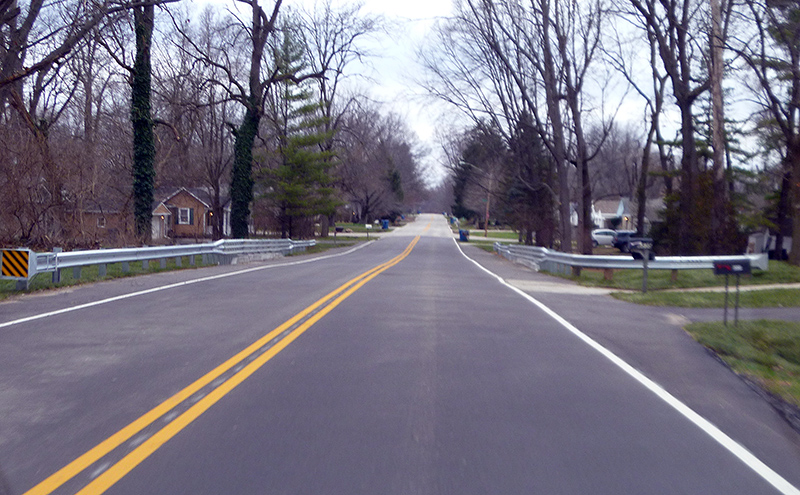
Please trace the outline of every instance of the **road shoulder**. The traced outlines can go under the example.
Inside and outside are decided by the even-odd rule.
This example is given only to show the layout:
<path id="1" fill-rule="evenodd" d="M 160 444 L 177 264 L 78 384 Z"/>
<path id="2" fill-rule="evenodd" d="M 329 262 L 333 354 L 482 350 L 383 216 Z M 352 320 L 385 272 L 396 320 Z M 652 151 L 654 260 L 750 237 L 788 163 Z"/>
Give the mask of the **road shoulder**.
<path id="1" fill-rule="evenodd" d="M 463 246 L 465 254 L 486 268 L 543 303 L 588 335 L 630 364 L 717 426 L 795 484 L 800 483 L 800 434 L 760 395 L 684 331 L 683 326 L 701 313 L 696 311 L 688 312 L 691 317 L 686 316 L 683 308 L 665 308 L 640 306 L 616 300 L 608 295 L 586 293 L 577 284 L 539 273 L 473 246 Z M 705 311 L 704 316 L 711 317 L 710 311 Z"/>

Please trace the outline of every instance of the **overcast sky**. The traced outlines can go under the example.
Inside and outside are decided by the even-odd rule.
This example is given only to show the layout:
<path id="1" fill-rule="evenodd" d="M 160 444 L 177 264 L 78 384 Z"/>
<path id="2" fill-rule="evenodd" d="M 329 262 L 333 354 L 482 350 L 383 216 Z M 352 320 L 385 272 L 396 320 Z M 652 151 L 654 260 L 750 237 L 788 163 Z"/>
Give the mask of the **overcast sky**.
<path id="1" fill-rule="evenodd" d="M 449 16 L 453 0 L 362 0 L 364 14 L 382 15 L 392 27 L 390 36 L 381 36 L 370 48 L 375 55 L 370 62 L 371 68 L 353 66 L 352 70 L 366 72 L 371 79 L 357 84 L 369 94 L 405 119 L 409 126 L 418 136 L 422 145 L 431 151 L 426 164 L 443 175 L 437 151 L 439 145 L 435 141 L 436 122 L 442 109 L 433 108 L 430 101 L 420 97 L 420 88 L 415 85 L 415 81 L 421 79 L 420 70 L 415 53 L 430 31 L 437 18 Z M 313 5 L 315 0 L 285 0 L 285 5 Z M 332 0 L 334 5 L 349 5 L 355 2 Z"/>
<path id="2" fill-rule="evenodd" d="M 356 87 L 405 119 L 412 131 L 417 134 L 421 147 L 432 151 L 426 159 L 425 167 L 434 170 L 441 179 L 444 174 L 441 161 L 438 155 L 439 144 L 435 141 L 436 127 L 442 108 L 421 97 L 421 91 L 414 82 L 421 79 L 420 67 L 416 60 L 416 52 L 425 39 L 437 19 L 448 16 L 451 12 L 452 0 L 331 0 L 334 8 L 347 5 L 362 4 L 362 14 L 382 15 L 392 28 L 390 35 L 377 37 L 368 47 L 374 55 L 367 67 L 356 64 L 348 69 L 353 73 L 362 73 L 370 79 L 354 79 Z M 289 6 L 313 8 L 315 0 L 284 0 L 282 10 Z M 242 5 L 234 0 L 195 0 L 198 4 L 210 3 L 231 8 Z M 266 10 L 271 9 L 274 4 L 269 0 L 261 0 L 262 7 Z"/>

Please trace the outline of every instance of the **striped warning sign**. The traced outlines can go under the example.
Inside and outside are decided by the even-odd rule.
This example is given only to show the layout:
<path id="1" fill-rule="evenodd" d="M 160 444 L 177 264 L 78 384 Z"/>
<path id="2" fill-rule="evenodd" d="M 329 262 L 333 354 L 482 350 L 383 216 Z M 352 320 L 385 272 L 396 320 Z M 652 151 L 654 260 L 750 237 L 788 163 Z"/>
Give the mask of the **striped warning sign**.
<path id="1" fill-rule="evenodd" d="M 3 277 L 27 279 L 29 274 L 29 250 L 2 250 L 1 273 Z"/>

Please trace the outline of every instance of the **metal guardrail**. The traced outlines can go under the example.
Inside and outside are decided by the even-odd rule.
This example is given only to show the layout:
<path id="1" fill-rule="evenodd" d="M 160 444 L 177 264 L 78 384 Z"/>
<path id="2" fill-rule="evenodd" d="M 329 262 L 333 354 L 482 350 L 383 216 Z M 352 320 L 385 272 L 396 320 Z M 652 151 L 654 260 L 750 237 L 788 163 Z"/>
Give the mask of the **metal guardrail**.
<path id="1" fill-rule="evenodd" d="M 30 280 L 38 273 L 52 272 L 55 283 L 60 280 L 60 270 L 74 268 L 76 277 L 80 279 L 80 269 L 85 266 L 100 265 L 100 276 L 104 275 L 106 265 L 114 263 L 123 263 L 123 270 L 127 271 L 129 262 L 143 262 L 149 265 L 149 261 L 160 261 L 162 269 L 166 267 L 166 260 L 174 258 L 177 265 L 181 266 L 181 258 L 189 256 L 192 266 L 195 262 L 195 257 L 201 256 L 204 263 L 229 264 L 239 257 L 272 253 L 284 255 L 302 251 L 317 244 L 314 240 L 296 241 L 289 239 L 270 239 L 268 240 L 221 240 L 211 243 L 170 246 L 92 250 L 65 252 L 59 250 L 43 253 L 32 253 L 28 280 L 18 281 L 18 287 L 24 288 L 28 286 Z"/>
<path id="2" fill-rule="evenodd" d="M 644 269 L 644 261 L 622 256 L 601 256 L 572 254 L 559 252 L 540 247 L 504 244 L 497 242 L 494 246 L 494 250 L 509 260 L 526 265 L 536 270 L 558 273 L 568 273 L 573 267 L 603 269 Z M 753 268 L 764 270 L 768 270 L 768 255 L 764 254 L 754 254 L 723 256 L 660 256 L 653 260 L 648 261 L 647 266 L 649 270 L 714 269 L 713 261 L 736 262 L 748 260 Z"/>

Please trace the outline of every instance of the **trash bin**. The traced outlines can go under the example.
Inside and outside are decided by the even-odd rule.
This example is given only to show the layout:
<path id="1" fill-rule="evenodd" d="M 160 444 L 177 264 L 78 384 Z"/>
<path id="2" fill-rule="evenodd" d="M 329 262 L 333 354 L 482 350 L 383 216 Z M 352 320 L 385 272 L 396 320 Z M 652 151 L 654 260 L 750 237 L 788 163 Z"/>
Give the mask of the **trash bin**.
<path id="1" fill-rule="evenodd" d="M 382 219 L 381 222 L 381 226 L 382 230 L 388 230 L 389 228 L 389 220 L 387 219 Z"/>
<path id="2" fill-rule="evenodd" d="M 459 231 L 460 241 L 463 242 L 468 242 L 469 240 L 469 230 L 460 229 Z"/>

